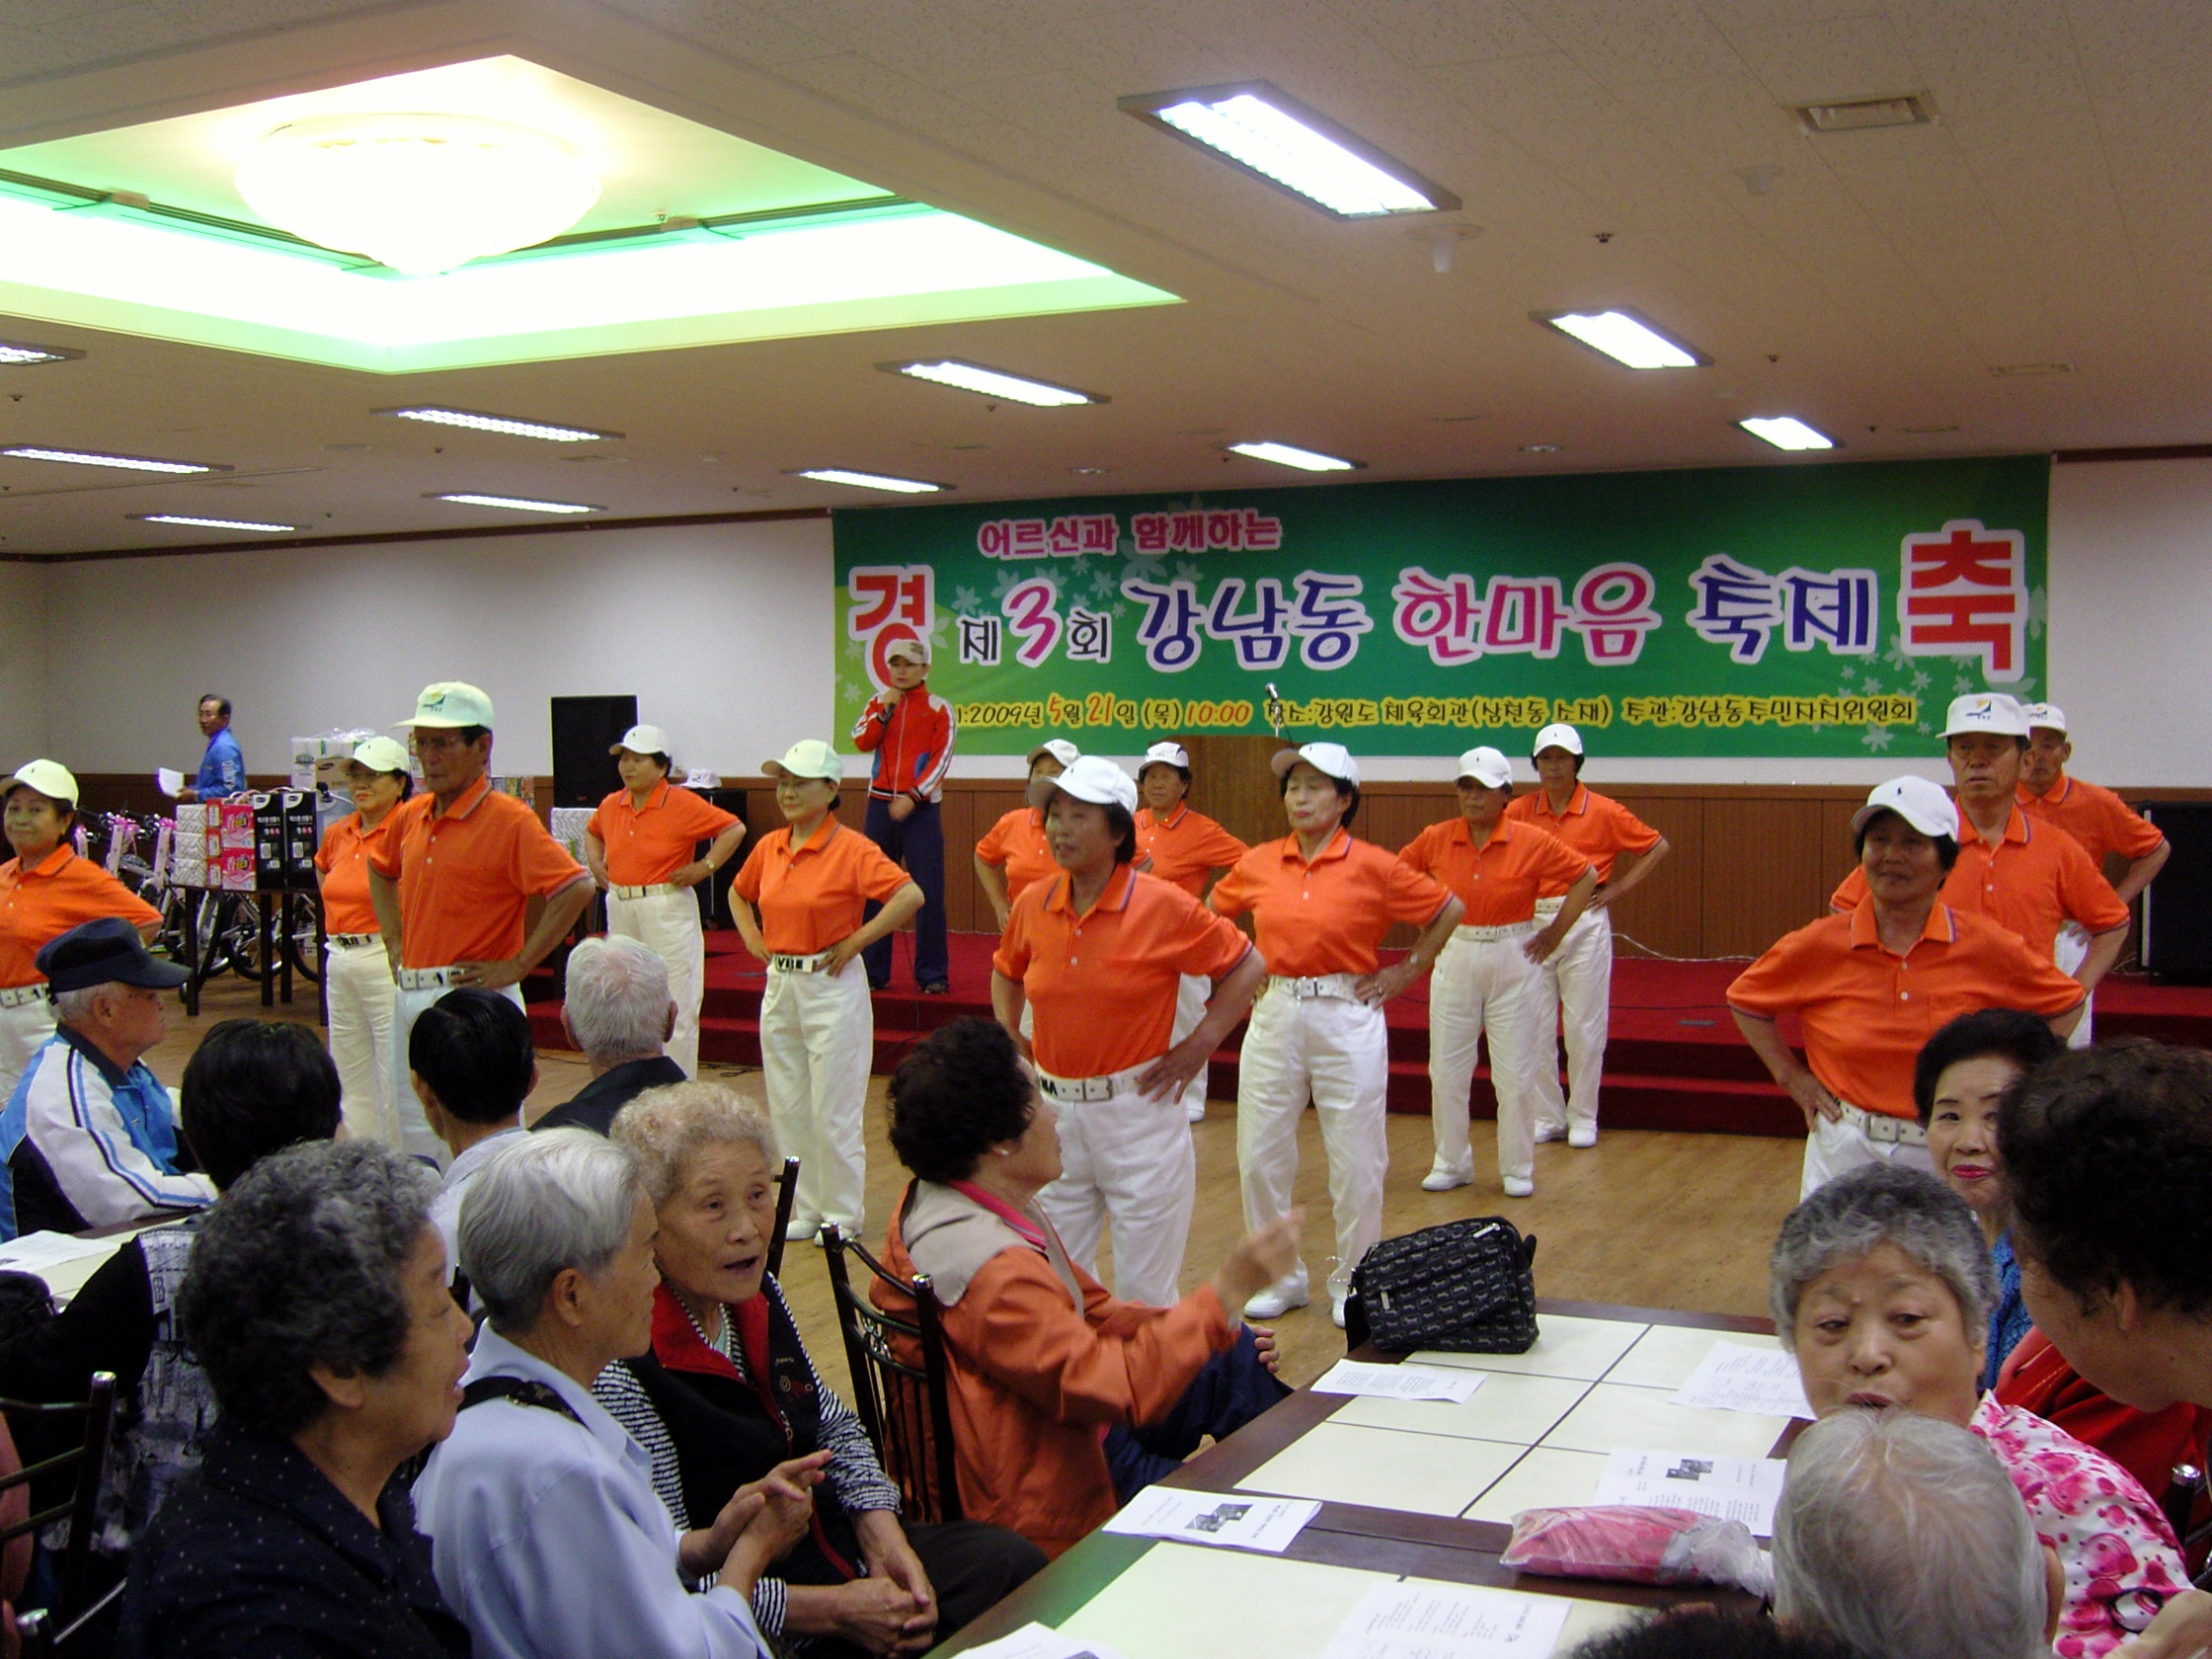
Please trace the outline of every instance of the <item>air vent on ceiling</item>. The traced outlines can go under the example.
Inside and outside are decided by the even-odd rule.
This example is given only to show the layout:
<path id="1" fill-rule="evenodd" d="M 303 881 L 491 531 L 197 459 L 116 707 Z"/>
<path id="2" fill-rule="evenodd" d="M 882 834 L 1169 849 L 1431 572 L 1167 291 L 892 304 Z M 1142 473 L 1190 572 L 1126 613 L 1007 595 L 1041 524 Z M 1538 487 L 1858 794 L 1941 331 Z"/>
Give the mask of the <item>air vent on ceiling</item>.
<path id="1" fill-rule="evenodd" d="M 1925 94 L 1910 95 L 1794 107 L 1793 113 L 1806 133 L 1819 134 L 1928 124 L 1935 120 L 1933 108 Z"/>

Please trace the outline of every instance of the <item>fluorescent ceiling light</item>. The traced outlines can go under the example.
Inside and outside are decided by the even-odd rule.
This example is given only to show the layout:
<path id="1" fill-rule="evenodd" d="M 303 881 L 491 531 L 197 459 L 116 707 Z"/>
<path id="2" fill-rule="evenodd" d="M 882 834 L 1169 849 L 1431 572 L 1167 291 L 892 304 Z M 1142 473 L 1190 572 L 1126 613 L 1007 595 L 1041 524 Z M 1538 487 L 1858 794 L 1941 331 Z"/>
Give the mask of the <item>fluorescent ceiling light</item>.
<path id="1" fill-rule="evenodd" d="M 1833 439 L 1796 418 L 1783 416 L 1770 418 L 1752 417 L 1736 423 L 1744 431 L 1772 445 L 1789 451 L 1822 450 L 1838 447 Z"/>
<path id="2" fill-rule="evenodd" d="M 1365 464 L 1275 441 L 1246 441 L 1224 446 L 1232 452 L 1280 465 L 1309 472 L 1328 472 L 1358 469 Z"/>
<path id="3" fill-rule="evenodd" d="M 145 514 L 127 515 L 140 521 L 194 527 L 261 532 L 290 532 L 299 528 L 293 524 L 168 514 Z"/>
<path id="4" fill-rule="evenodd" d="M 561 442 L 577 442 L 620 439 L 625 435 L 618 432 L 578 428 L 475 412 L 428 406 L 373 409 L 372 414 L 445 426 Z"/>
<path id="5" fill-rule="evenodd" d="M 793 475 L 820 481 L 902 494 L 922 494 L 940 492 L 950 487 L 938 483 L 913 480 L 840 468 L 818 468 L 814 469 L 796 469 Z"/>
<path id="6" fill-rule="evenodd" d="M 933 359 L 880 364 L 887 371 L 1004 400 L 1045 408 L 1103 403 L 1109 401 L 1103 396 L 1012 374 L 958 359 Z"/>
<path id="7" fill-rule="evenodd" d="M 459 504 L 522 512 L 557 514 L 578 514 L 605 511 L 594 505 L 566 503 L 475 493 L 437 493 L 425 498 Z"/>
<path id="8" fill-rule="evenodd" d="M 1362 139 L 1263 81 L 1121 99 L 1123 111 L 1161 126 L 1338 217 L 1357 218 L 1459 209 L 1461 200 Z"/>
<path id="9" fill-rule="evenodd" d="M 83 351 L 0 341 L 0 365 L 28 365 L 82 358 L 85 355 Z"/>
<path id="10" fill-rule="evenodd" d="M 1631 369 L 1656 369 L 1705 366 L 1710 359 L 1665 335 L 1628 311 L 1613 309 L 1596 313 L 1543 313 L 1537 319 Z"/>
<path id="11" fill-rule="evenodd" d="M 0 454 L 10 457 L 165 474 L 194 474 L 231 471 L 230 466 L 70 450 L 39 446 L 23 445 L 0 448 Z"/>

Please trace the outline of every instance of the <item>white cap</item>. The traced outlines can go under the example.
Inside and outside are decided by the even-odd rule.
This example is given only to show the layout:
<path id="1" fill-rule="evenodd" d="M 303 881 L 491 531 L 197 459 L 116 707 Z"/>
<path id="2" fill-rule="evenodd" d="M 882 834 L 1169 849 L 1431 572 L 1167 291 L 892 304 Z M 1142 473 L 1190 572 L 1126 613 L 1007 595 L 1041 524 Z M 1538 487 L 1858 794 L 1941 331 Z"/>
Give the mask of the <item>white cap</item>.
<path id="1" fill-rule="evenodd" d="M 1278 779 L 1284 778 L 1301 759 L 1337 782 L 1359 787 L 1360 779 L 1357 764 L 1344 746 L 1334 743 L 1318 742 L 1279 750 L 1271 758 L 1271 769 Z"/>
<path id="2" fill-rule="evenodd" d="M 903 638 L 896 641 L 886 649 L 886 661 L 903 658 L 926 668 L 930 661 L 930 649 L 927 641 L 917 638 Z"/>
<path id="3" fill-rule="evenodd" d="M 404 746 L 390 738 L 378 736 L 366 740 L 356 746 L 352 753 L 351 760 L 370 770 L 380 772 L 408 772 L 411 768 L 409 755 Z"/>
<path id="4" fill-rule="evenodd" d="M 1080 757 L 1080 750 L 1073 742 L 1064 739 L 1048 740 L 1028 752 L 1027 764 L 1033 767 L 1040 758 L 1049 755 L 1057 759 L 1064 768 L 1071 765 Z"/>
<path id="5" fill-rule="evenodd" d="M 474 726 L 494 729 L 493 702 L 482 689 L 464 682 L 436 682 L 425 687 L 419 697 L 415 715 L 394 725 L 403 728 L 455 729 Z"/>
<path id="6" fill-rule="evenodd" d="M 1134 814 L 1138 801 L 1136 785 L 1129 775 L 1113 762 L 1101 756 L 1079 756 L 1057 778 L 1031 780 L 1026 797 L 1033 808 L 1044 809 L 1056 792 L 1063 792 L 1078 800 L 1097 805 L 1117 805 Z"/>
<path id="7" fill-rule="evenodd" d="M 609 753 L 616 756 L 625 750 L 642 755 L 667 754 L 672 752 L 670 742 L 664 730 L 655 725 L 639 724 L 629 729 L 618 743 L 610 747 Z"/>
<path id="8" fill-rule="evenodd" d="M 1498 749 L 1484 746 L 1471 749 L 1461 755 L 1456 775 L 1458 779 L 1471 778 L 1488 788 L 1497 788 L 1509 785 L 1512 777 L 1510 762 Z"/>
<path id="9" fill-rule="evenodd" d="M 780 759 L 771 758 L 762 762 L 762 772 L 772 777 L 787 775 L 797 779 L 819 779 L 841 782 L 843 775 L 843 761 L 830 745 L 823 741 L 810 739 L 795 743 Z"/>
<path id="10" fill-rule="evenodd" d="M 1532 757 L 1547 748 L 1558 747 L 1577 756 L 1585 755 L 1585 748 L 1578 731 L 1572 724 L 1554 723 L 1544 727 L 1536 735 L 1531 751 Z"/>
<path id="11" fill-rule="evenodd" d="M 1184 747 L 1171 741 L 1164 741 L 1151 745 L 1146 750 L 1137 769 L 1140 779 L 1147 766 L 1157 763 L 1188 770 L 1191 764 L 1188 753 Z"/>
<path id="12" fill-rule="evenodd" d="M 36 758 L 25 763 L 11 775 L 6 791 L 0 791 L 0 796 L 11 792 L 16 785 L 27 786 L 40 794 L 60 802 L 72 810 L 78 806 L 80 793 L 77 781 L 69 770 L 58 762 L 42 758 Z"/>
<path id="13" fill-rule="evenodd" d="M 2063 709 L 2054 704 L 2045 702 L 2022 705 L 2022 713 L 2031 729 L 2049 729 L 2065 735 L 2069 730 L 2066 716 Z"/>
<path id="14" fill-rule="evenodd" d="M 2018 702 L 2008 694 L 1984 692 L 1954 698 L 1948 707 L 1942 738 L 1979 733 L 1987 733 L 2023 738 L 2029 735 L 2029 727 L 2025 712 Z"/>
<path id="15" fill-rule="evenodd" d="M 1935 782 L 1916 775 L 1906 775 L 1882 783 L 1869 794 L 1866 804 L 1856 812 L 1851 823 L 1855 835 L 1879 812 L 1894 812 L 1920 832 L 1932 836 L 1958 837 L 1958 823 L 1955 806 L 1944 790 Z"/>

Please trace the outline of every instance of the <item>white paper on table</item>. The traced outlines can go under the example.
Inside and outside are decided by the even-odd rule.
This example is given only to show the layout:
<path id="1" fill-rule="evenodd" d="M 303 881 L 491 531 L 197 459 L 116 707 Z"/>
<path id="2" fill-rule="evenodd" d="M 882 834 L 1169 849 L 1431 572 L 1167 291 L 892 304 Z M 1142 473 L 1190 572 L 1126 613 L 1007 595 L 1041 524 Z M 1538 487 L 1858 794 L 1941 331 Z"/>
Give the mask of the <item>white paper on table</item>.
<path id="1" fill-rule="evenodd" d="M 1105 1532 L 1171 1540 L 1186 1543 L 1237 1547 L 1280 1553 L 1318 1512 L 1320 1504 L 1313 1500 L 1264 1497 L 1252 1494 L 1217 1494 L 1155 1485 L 1147 1488 L 1103 1526 Z"/>
<path id="2" fill-rule="evenodd" d="M 185 785 L 185 775 L 180 771 L 165 767 L 159 767 L 156 773 L 157 786 L 162 793 L 173 798 L 178 795 Z"/>
<path id="3" fill-rule="evenodd" d="M 1474 1370 L 1452 1370 L 1406 1365 L 1368 1364 L 1347 1359 L 1340 1360 L 1310 1385 L 1313 1392 L 1346 1395 L 1358 1395 L 1407 1400 L 1439 1400 L 1462 1404 L 1482 1383 L 1485 1374 Z"/>
<path id="4" fill-rule="evenodd" d="M 42 1275 L 48 1270 L 82 1258 L 113 1253 L 117 1241 L 103 1238 L 88 1239 L 56 1231 L 40 1230 L 25 1234 L 0 1246 L 0 1269 Z"/>
<path id="5" fill-rule="evenodd" d="M 1566 1599 L 1413 1580 L 1381 1584 L 1370 1590 L 1324 1650 L 1323 1659 L 1545 1659 L 1556 1644 L 1572 1605 Z"/>
<path id="6" fill-rule="evenodd" d="M 1598 1505 L 1664 1506 L 1742 1522 L 1758 1537 L 1770 1537 L 1786 1467 L 1784 1461 L 1708 1454 L 1621 1449 L 1612 1452 L 1592 1502 Z"/>
<path id="7" fill-rule="evenodd" d="M 1065 1636 L 1054 1628 L 1033 1620 L 1007 1636 L 968 1649 L 969 1659 L 1122 1659 L 1116 1650 L 1101 1643 L 1082 1641 Z"/>
<path id="8" fill-rule="evenodd" d="M 1674 1404 L 1697 1408 L 1719 1409 L 1809 1420 L 1812 1414 L 1803 1392 L 1797 1365 L 1788 1352 L 1718 1340 L 1672 1398 Z"/>

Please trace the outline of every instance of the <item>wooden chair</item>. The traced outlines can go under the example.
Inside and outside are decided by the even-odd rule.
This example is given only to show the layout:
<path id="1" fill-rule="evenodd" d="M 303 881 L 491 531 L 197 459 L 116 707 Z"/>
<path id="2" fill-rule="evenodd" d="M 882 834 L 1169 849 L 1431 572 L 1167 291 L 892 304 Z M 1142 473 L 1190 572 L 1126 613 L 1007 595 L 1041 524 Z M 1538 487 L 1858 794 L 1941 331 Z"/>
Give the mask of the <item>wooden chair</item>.
<path id="1" fill-rule="evenodd" d="M 87 1590 L 97 1519 L 96 1506 L 111 1439 L 118 1382 L 111 1372 L 94 1373 L 86 1401 L 43 1403 L 0 1399 L 0 1414 L 14 1421 L 83 1418 L 83 1433 L 77 1444 L 0 1478 L 0 1499 L 43 1476 L 74 1466 L 71 1496 L 0 1527 L 0 1549 L 19 1538 L 34 1537 L 52 1523 L 67 1518 L 70 1538 L 59 1562 L 57 1598 L 43 1617 L 29 1616 L 19 1624 L 28 1638 L 45 1641 L 47 1628 L 59 1628 L 66 1635 L 99 1609 L 87 1606 Z"/>
<path id="2" fill-rule="evenodd" d="M 786 1231 L 794 1206 L 800 1159 L 788 1156 L 783 1162 L 773 1230 L 766 1250 L 765 1269 L 768 1274 L 780 1278 Z"/>
<path id="3" fill-rule="evenodd" d="M 887 1473 L 900 1488 L 907 1516 L 932 1525 L 964 1519 L 957 1479 L 940 1308 L 926 1274 L 905 1282 L 893 1276 L 859 1244 L 832 1225 L 825 1228 L 825 1253 L 857 1408 Z M 912 1300 L 913 1315 L 908 1319 L 883 1312 L 851 1285 L 844 1257 L 849 1250 L 875 1278 Z M 920 1356 L 918 1367 L 901 1354 Z"/>

